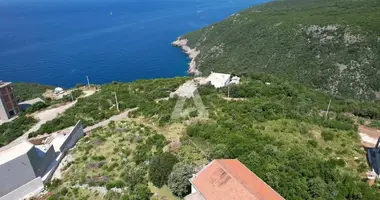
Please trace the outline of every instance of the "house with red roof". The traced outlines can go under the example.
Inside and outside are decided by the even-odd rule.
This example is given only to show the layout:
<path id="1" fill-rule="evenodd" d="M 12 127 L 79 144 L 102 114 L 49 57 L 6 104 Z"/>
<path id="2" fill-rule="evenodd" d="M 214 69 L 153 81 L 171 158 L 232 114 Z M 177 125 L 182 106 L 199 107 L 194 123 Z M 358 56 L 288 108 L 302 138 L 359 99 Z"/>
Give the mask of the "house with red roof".
<path id="1" fill-rule="evenodd" d="M 185 200 L 235 200 L 233 199 L 242 200 L 283 200 L 285 199 L 263 181 L 238 160 L 236 159 L 218 159 L 212 161 L 205 167 L 190 179 L 192 186 L 192 193 L 185 197 Z"/>

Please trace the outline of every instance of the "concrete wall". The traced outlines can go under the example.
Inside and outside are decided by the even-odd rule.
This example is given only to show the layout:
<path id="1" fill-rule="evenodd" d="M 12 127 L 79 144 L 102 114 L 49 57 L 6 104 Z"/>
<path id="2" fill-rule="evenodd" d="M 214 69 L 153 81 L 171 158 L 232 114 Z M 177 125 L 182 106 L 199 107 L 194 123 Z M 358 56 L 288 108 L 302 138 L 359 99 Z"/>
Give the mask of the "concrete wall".
<path id="1" fill-rule="evenodd" d="M 84 136 L 84 132 L 83 127 L 80 121 L 79 120 L 73 129 L 70 133 L 69 135 L 65 140 L 60 148 L 60 152 L 65 152 L 69 149 L 73 147 L 80 138 Z"/>
<path id="2" fill-rule="evenodd" d="M 55 160 L 58 155 L 55 150 L 53 146 L 54 145 L 51 145 L 45 154 L 44 160 L 43 161 L 40 166 L 41 175 L 40 173 L 39 176 L 43 176 L 46 171 L 51 164 L 51 163 L 55 161 Z"/>
<path id="3" fill-rule="evenodd" d="M 58 156 L 48 167 L 48 168 L 45 173 L 43 177 L 42 178 L 43 183 L 45 183 L 45 184 L 49 181 L 50 181 L 54 174 L 60 163 L 64 157 L 66 153 L 65 152 L 61 152 Z"/>
<path id="4" fill-rule="evenodd" d="M 14 190 L 6 195 L 2 196 L 0 196 L 0 200 L 16 200 L 23 199 L 28 196 L 32 194 L 36 194 L 43 190 L 44 186 L 40 177 L 34 179 L 20 187 Z"/>
<path id="5" fill-rule="evenodd" d="M 36 177 L 38 177 L 41 172 L 40 173 L 39 167 L 40 169 L 40 164 L 43 160 L 43 158 L 44 152 L 43 152 L 35 147 L 32 147 L 27 153 L 27 155 L 32 166 Z M 41 154 L 43 155 L 38 155 Z"/>
<path id="6" fill-rule="evenodd" d="M 57 155 L 53 146 L 52 144 L 45 153 L 39 149 L 35 147 L 34 147 L 28 152 L 28 156 L 35 172 L 36 176 L 43 176 L 45 172 L 49 166 L 55 159 Z"/>
<path id="7" fill-rule="evenodd" d="M 36 176 L 32 166 L 26 153 L 6 163 L 3 163 L 0 167 L 0 197 L 1 197 L 7 194 L 36 178 Z"/>
<path id="8" fill-rule="evenodd" d="M 3 101 L 1 97 L 0 96 L 0 119 L 4 121 L 7 121 L 9 118 L 7 113 L 5 109 L 5 104 L 4 106 Z M 1 93 L 0 95 L 1 96 Z"/>

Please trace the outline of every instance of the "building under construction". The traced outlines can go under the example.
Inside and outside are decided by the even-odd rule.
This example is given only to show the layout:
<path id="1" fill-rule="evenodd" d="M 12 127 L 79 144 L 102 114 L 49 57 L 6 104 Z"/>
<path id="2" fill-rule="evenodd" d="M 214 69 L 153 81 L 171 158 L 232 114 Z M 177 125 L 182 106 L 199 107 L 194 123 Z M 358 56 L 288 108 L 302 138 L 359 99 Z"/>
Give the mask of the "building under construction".
<path id="1" fill-rule="evenodd" d="M 11 82 L 4 82 L 0 81 L 0 121 L 7 121 L 11 118 L 17 115 L 20 111 L 18 105 L 18 104 L 13 93 L 13 90 L 11 86 Z"/>

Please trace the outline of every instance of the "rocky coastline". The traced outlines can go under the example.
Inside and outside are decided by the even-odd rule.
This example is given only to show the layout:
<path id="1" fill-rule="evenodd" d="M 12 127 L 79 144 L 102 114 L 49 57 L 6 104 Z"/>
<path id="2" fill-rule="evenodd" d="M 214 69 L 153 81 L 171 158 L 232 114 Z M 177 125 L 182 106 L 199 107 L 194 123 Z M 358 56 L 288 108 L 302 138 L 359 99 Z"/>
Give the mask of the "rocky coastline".
<path id="1" fill-rule="evenodd" d="M 176 47 L 180 47 L 183 51 L 185 53 L 186 53 L 191 60 L 188 65 L 189 65 L 188 71 L 186 71 L 190 74 L 195 75 L 200 75 L 200 71 L 197 68 L 195 59 L 198 55 L 200 52 L 201 51 L 197 51 L 195 47 L 194 49 L 191 48 L 187 45 L 188 41 L 187 39 L 181 39 L 181 37 L 178 37 L 176 41 L 172 42 L 172 45 Z"/>

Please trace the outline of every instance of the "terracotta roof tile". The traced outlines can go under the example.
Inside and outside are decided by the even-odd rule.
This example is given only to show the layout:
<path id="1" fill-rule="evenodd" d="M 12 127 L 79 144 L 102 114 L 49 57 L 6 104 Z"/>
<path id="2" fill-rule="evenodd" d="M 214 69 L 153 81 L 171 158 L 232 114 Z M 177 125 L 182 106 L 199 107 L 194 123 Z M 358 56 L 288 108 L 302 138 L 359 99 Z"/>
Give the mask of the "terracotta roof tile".
<path id="1" fill-rule="evenodd" d="M 281 200 L 285 199 L 282 197 L 262 180 L 236 159 L 222 159 L 218 160 L 214 160 L 197 174 L 191 181 L 198 191 L 208 200 L 231 200 L 235 199 L 242 200 Z"/>

